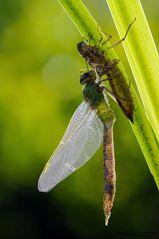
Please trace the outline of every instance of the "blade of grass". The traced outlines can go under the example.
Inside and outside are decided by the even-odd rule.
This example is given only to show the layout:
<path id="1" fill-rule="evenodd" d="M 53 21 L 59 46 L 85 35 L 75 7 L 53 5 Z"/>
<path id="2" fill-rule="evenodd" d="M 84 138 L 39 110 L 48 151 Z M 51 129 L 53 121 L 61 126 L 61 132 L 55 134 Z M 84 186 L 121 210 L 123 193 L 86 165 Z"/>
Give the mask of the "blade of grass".
<path id="1" fill-rule="evenodd" d="M 129 35 L 127 40 L 123 43 L 127 56 L 128 60 L 138 87 L 139 92 L 144 106 L 146 111 L 151 125 L 158 140 L 159 141 L 159 87 L 158 78 L 159 80 L 159 57 L 153 38 L 146 19 L 142 6 L 139 0 L 135 0 L 131 1 L 123 0 L 118 1 L 114 0 L 106 0 L 117 28 L 120 36 L 124 34 L 128 24 L 136 17 L 137 21 L 136 21 L 134 30 Z"/>
<path id="2" fill-rule="evenodd" d="M 146 116 L 143 107 L 131 84 L 131 91 L 134 102 L 134 108 L 135 106 L 134 115 L 134 124 L 132 124 L 132 127 L 145 157 L 149 168 L 153 176 L 158 188 L 159 188 L 159 146 L 156 139 L 155 135 L 153 133 L 152 129 Z M 87 39 L 91 39 L 91 44 L 97 44 L 101 38 L 101 34 L 105 41 L 107 37 L 101 33 L 98 26 L 96 22 L 84 5 L 80 0 L 57 0 L 62 6 L 65 10 L 68 15 L 83 37 Z M 108 57 L 111 59 L 115 59 L 118 58 L 116 53 L 115 53 L 114 49 L 110 49 Z M 120 62 L 119 67 L 123 74 L 128 83 L 129 80 L 124 68 Z M 104 47 L 105 48 L 110 47 L 109 41 Z M 131 30 L 131 34 L 135 33 L 134 32 L 134 26 Z M 132 21 L 129 21 L 128 26 Z"/>

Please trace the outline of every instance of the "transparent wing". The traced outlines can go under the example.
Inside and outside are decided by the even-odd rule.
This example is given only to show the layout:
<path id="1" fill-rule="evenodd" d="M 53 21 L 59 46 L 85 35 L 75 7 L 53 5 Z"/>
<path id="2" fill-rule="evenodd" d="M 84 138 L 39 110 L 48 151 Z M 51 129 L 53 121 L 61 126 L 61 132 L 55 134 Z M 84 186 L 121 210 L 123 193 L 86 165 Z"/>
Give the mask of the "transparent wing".
<path id="1" fill-rule="evenodd" d="M 83 101 L 79 106 L 75 112 L 61 141 L 57 148 L 46 165 L 39 179 L 38 186 L 39 191 L 43 191 L 46 192 L 50 190 L 54 187 L 61 181 L 68 176 L 77 169 L 79 168 L 89 160 L 97 150 L 101 144 L 103 139 L 103 125 L 97 115 L 95 110 L 91 110 L 88 104 Z"/>

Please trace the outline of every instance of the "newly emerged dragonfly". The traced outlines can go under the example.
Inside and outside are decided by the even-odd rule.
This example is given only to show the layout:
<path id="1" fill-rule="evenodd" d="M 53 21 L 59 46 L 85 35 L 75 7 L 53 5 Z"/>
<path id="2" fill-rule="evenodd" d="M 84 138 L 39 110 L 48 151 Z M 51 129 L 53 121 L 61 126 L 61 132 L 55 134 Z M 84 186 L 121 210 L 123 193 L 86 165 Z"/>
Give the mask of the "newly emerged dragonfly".
<path id="1" fill-rule="evenodd" d="M 126 82 L 124 76 L 120 70 L 118 66 L 119 60 L 117 59 L 110 60 L 106 54 L 106 51 L 101 50 L 101 48 L 100 44 L 92 46 L 87 43 L 83 41 L 77 44 L 77 48 L 80 54 L 85 58 L 89 65 L 95 69 L 97 73 L 100 77 L 104 75 L 106 76 L 106 80 L 108 80 L 112 91 L 112 93 L 123 112 L 129 120 L 130 119 L 132 123 L 133 121 L 133 112 L 134 108 L 133 101 L 129 87 Z M 127 35 L 130 28 L 136 19 L 136 17 L 134 20 L 129 26 L 123 38 L 110 47 L 111 48 L 117 45 L 123 41 L 124 41 Z M 107 40 L 108 41 L 110 40 L 110 36 Z"/>
<path id="2" fill-rule="evenodd" d="M 83 165 L 93 156 L 103 142 L 104 164 L 104 190 L 103 205 L 105 217 L 105 223 L 107 226 L 114 200 L 116 188 L 115 162 L 113 140 L 113 127 L 115 120 L 114 112 L 110 108 L 105 94 L 104 93 L 104 87 L 101 81 L 97 81 L 96 75 L 95 71 L 92 70 L 81 75 L 80 82 L 84 86 L 83 95 L 84 100 L 78 107 L 75 112 L 61 141 L 45 167 L 39 179 L 38 186 L 39 191 L 47 192 L 56 186 L 61 181 Z"/>

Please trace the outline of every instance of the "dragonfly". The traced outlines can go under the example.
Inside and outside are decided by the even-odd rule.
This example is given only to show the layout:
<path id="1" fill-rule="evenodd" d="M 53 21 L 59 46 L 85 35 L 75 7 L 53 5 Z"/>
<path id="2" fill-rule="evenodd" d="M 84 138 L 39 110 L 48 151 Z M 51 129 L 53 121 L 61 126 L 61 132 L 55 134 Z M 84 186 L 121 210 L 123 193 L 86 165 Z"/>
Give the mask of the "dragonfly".
<path id="1" fill-rule="evenodd" d="M 82 166 L 93 156 L 103 142 L 104 168 L 104 187 L 103 206 L 105 217 L 105 225 L 108 225 L 108 221 L 110 217 L 115 196 L 116 186 L 115 158 L 114 154 L 113 133 L 113 128 L 115 120 L 115 116 L 114 113 L 110 107 L 105 92 L 105 88 L 102 84 L 102 81 L 98 80 L 94 70 L 90 70 L 90 71 L 83 73 L 80 78 L 81 85 L 84 85 L 83 92 L 83 100 L 74 113 L 63 137 L 59 144 L 50 158 L 40 176 L 38 183 L 38 189 L 42 192 L 48 192 L 64 179 Z"/>
<path id="2" fill-rule="evenodd" d="M 116 59 L 110 60 L 109 58 L 106 54 L 105 50 L 101 50 L 101 48 L 100 44 L 99 44 L 92 46 L 87 43 L 87 42 L 82 41 L 77 44 L 77 48 L 80 54 L 86 61 L 90 66 L 94 68 L 98 75 L 101 77 L 106 74 L 106 79 L 104 80 L 108 80 L 112 91 L 113 92 L 107 91 L 113 95 L 123 112 L 129 120 L 133 123 L 133 116 L 134 106 L 133 101 L 130 90 L 129 89 L 129 85 L 126 83 L 125 78 L 118 66 L 119 60 L 120 59 Z M 124 37 L 113 45 L 106 50 L 108 50 L 113 47 L 119 44 L 126 39 L 126 37 L 133 23 L 135 22 L 136 18 L 134 20 L 129 26 L 126 32 Z M 110 34 L 107 40 L 108 41 L 109 41 L 111 37 Z"/>

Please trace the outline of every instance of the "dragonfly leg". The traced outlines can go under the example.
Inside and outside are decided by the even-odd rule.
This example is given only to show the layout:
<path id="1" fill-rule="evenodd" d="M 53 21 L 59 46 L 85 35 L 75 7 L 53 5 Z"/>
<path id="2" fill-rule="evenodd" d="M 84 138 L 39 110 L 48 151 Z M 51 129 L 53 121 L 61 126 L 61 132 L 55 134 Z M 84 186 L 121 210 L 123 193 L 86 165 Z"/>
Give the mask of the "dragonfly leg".
<path id="1" fill-rule="evenodd" d="M 101 47 L 107 43 L 108 42 L 109 42 L 112 37 L 113 36 L 107 33 L 102 31 L 102 33 L 104 33 L 107 37 L 107 39 L 103 41 L 103 39 L 102 34 L 100 39 L 99 42 L 99 46 Z"/>
<path id="2" fill-rule="evenodd" d="M 87 59 L 85 59 L 85 62 L 87 70 L 87 71 L 91 70 L 89 68 L 89 65 Z"/>
<path id="3" fill-rule="evenodd" d="M 118 59 L 114 59 L 112 60 L 106 61 L 104 65 L 100 64 L 96 66 L 96 71 L 99 76 L 103 76 L 104 74 L 108 75 L 112 70 L 113 72 L 113 70 L 117 64 L 118 64 L 120 60 Z"/>
<path id="4" fill-rule="evenodd" d="M 81 69 L 80 71 L 80 75 L 81 75 L 87 72 L 87 69 Z"/>
<path id="5" fill-rule="evenodd" d="M 126 38 L 129 31 L 131 27 L 136 20 L 136 18 L 132 21 L 133 22 L 129 24 L 131 25 L 129 25 L 125 34 L 124 37 L 109 47 L 108 46 L 107 51 L 111 49 L 112 48 L 113 48 L 118 45 L 122 43 L 120 42 L 123 42 Z"/>
<path id="6" fill-rule="evenodd" d="M 104 88 L 106 91 L 106 93 L 107 91 L 109 95 L 116 99 L 123 100 L 123 101 L 128 99 L 126 98 L 128 97 L 124 97 L 124 98 L 116 94 L 104 86 Z M 108 79 L 107 78 L 107 80 L 108 80 Z"/>
<path id="7" fill-rule="evenodd" d="M 112 37 L 112 35 L 111 35 L 106 32 L 102 31 L 100 27 L 98 25 L 97 27 L 97 32 L 99 33 L 100 31 L 101 34 L 98 44 L 97 44 L 99 48 L 100 48 L 108 42 L 109 42 Z M 103 38 L 102 33 L 104 33 L 106 35 L 107 39 L 103 41 Z M 105 50 L 103 53 L 104 55 Z"/>

